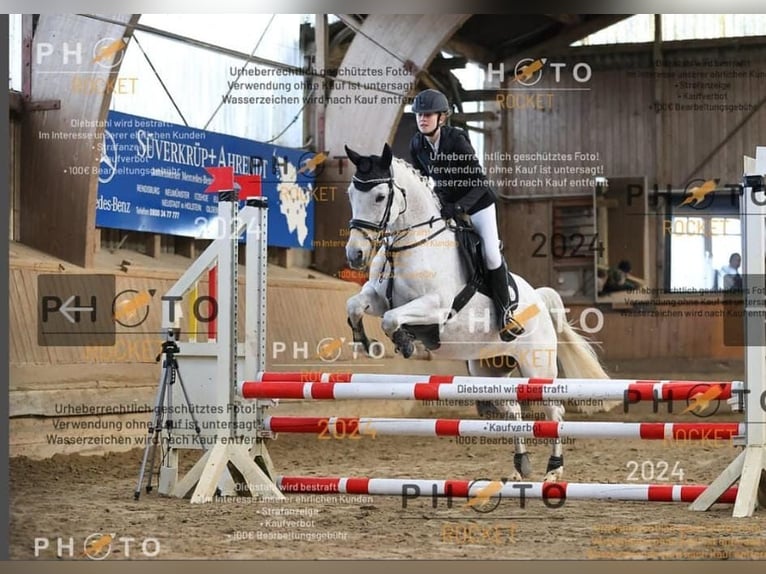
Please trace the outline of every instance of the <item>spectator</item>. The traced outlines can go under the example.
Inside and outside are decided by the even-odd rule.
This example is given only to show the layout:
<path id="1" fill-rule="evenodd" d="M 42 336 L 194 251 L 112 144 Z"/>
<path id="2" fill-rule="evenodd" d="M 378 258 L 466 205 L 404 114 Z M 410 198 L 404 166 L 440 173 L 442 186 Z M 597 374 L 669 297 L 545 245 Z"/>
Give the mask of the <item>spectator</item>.
<path id="1" fill-rule="evenodd" d="M 605 294 L 617 291 L 638 289 L 638 284 L 628 278 L 628 276 L 632 268 L 630 262 L 626 260 L 622 260 L 618 263 L 617 268 L 610 268 L 607 273 L 606 280 L 601 294 Z"/>
<path id="2" fill-rule="evenodd" d="M 741 255 L 735 252 L 730 255 L 728 266 L 721 267 L 720 274 L 723 279 L 722 289 L 726 291 L 741 291 L 743 288 L 742 278 L 739 272 L 739 269 L 741 265 Z"/>

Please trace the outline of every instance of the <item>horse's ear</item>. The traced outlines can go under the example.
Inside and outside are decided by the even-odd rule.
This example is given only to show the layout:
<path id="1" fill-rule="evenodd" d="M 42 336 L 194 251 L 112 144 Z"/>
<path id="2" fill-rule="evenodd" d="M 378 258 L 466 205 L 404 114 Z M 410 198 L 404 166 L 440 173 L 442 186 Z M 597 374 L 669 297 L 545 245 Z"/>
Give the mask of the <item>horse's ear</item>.
<path id="1" fill-rule="evenodd" d="M 360 154 L 352 150 L 347 146 L 343 146 L 345 147 L 346 154 L 351 162 L 356 166 L 358 166 L 358 164 L 361 158 Z"/>
<path id="2" fill-rule="evenodd" d="M 384 168 L 388 168 L 392 162 L 393 156 L 391 148 L 388 143 L 385 143 L 381 157 L 381 160 Z"/>

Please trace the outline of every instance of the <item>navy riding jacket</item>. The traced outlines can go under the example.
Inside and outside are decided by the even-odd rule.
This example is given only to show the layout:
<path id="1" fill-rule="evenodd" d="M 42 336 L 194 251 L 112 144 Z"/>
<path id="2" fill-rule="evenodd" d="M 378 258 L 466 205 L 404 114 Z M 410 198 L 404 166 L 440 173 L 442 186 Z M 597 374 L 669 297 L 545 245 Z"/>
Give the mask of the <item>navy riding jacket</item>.
<path id="1" fill-rule="evenodd" d="M 410 143 L 410 152 L 413 165 L 426 177 L 433 177 L 435 184 L 435 191 L 442 202 L 456 204 L 471 215 L 495 203 L 496 197 L 477 158 L 468 136 L 464 130 L 449 126 L 442 126 L 439 141 L 439 149 L 435 152 L 425 135 L 419 132 L 414 135 Z"/>

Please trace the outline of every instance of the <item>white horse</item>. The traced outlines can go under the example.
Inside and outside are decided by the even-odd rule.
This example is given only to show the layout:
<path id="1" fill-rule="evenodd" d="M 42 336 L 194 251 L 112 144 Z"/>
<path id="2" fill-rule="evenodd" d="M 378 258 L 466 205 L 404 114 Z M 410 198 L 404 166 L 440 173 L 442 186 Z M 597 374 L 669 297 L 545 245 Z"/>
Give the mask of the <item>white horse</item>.
<path id="1" fill-rule="evenodd" d="M 547 287 L 535 289 L 521 277 L 513 275 L 518 289 L 519 305 L 515 315 L 524 322 L 525 333 L 509 343 L 499 338 L 494 304 L 486 294 L 477 291 L 457 314 L 452 313 L 453 301 L 469 280 L 459 255 L 453 226 L 441 218 L 439 201 L 426 180 L 403 160 L 393 158 L 387 143 L 381 156 L 362 156 L 346 147 L 347 155 L 357 169 L 348 191 L 352 212 L 346 254 L 349 265 L 357 270 L 370 266 L 369 279 L 358 294 L 347 300 L 347 313 L 355 341 L 369 351 L 370 342 L 364 331 L 363 314 L 382 317 L 382 329 L 405 358 L 412 356 L 414 341 L 420 341 L 438 358 L 467 360 L 469 373 L 476 376 L 509 376 L 516 365 L 524 377 L 543 377 L 608 378 L 589 342 L 574 331 L 564 317 L 564 306 L 558 293 Z M 477 402 L 479 415 L 521 420 L 521 406 L 513 401 Z M 531 475 L 531 465 L 523 439 L 516 439 L 512 481 L 525 479 Z M 560 441 L 555 440 L 544 481 L 558 481 L 563 473 L 563 450 Z M 563 421 L 564 407 L 558 403 L 544 405 L 547 420 Z"/>

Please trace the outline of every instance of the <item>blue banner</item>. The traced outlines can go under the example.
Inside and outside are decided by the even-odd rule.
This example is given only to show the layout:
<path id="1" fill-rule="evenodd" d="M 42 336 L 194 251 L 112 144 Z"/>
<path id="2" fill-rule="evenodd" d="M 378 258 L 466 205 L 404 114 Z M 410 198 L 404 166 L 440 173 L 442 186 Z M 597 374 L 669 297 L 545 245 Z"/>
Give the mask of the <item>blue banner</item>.
<path id="1" fill-rule="evenodd" d="M 212 179 L 204 167 L 232 167 L 236 175 L 260 175 L 263 195 L 268 198 L 268 246 L 312 248 L 314 233 L 313 173 L 310 168 L 314 153 L 260 143 L 236 137 L 186 127 L 110 110 L 106 124 L 101 152 L 96 220 L 99 227 L 150 232 L 212 240 L 220 232 L 217 217 L 217 193 L 204 193 Z"/>

